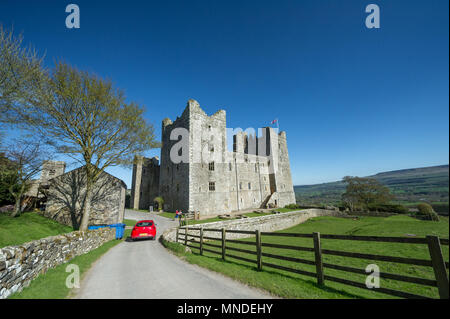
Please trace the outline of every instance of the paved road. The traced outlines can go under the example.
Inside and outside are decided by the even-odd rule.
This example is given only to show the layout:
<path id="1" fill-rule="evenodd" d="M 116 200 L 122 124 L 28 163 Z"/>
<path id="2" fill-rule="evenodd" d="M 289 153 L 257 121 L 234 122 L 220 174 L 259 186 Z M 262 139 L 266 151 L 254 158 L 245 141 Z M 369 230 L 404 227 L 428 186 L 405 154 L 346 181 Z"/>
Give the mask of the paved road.
<path id="1" fill-rule="evenodd" d="M 207 299 L 221 299 L 234 298 L 238 299 L 261 298 L 271 298 L 271 296 L 221 275 L 191 264 L 186 263 L 170 253 L 157 241 L 146 240 L 135 242 L 124 242 L 114 247 L 98 260 L 86 275 L 75 298 L 154 298 Z M 175 221 L 149 213 L 141 213 L 127 210 L 124 218 L 137 220 L 151 217 L 157 223 L 158 237 L 166 229 L 175 226 Z"/>

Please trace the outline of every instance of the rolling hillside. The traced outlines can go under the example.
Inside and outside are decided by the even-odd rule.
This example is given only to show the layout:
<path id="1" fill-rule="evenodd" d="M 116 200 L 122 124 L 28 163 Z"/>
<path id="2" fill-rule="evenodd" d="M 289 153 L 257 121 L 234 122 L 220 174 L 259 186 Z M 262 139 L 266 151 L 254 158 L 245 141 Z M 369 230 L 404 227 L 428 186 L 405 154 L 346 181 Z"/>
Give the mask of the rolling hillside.
<path id="1" fill-rule="evenodd" d="M 371 176 L 390 188 L 397 198 L 396 201 L 405 204 L 413 204 L 419 202 L 429 202 L 434 204 L 441 203 L 445 203 L 448 211 L 449 193 L 449 165 L 438 166 L 383 172 Z M 339 202 L 341 195 L 345 190 L 345 185 L 342 181 L 311 185 L 294 186 L 297 202 L 305 204 L 335 204 Z"/>

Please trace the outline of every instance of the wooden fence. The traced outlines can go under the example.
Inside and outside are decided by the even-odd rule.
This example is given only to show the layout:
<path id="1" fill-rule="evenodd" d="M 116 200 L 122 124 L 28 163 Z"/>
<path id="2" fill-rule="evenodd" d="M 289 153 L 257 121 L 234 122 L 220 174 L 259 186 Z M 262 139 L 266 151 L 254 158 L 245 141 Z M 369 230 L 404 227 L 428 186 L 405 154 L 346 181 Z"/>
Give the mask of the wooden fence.
<path id="1" fill-rule="evenodd" d="M 201 256 L 205 251 L 221 255 L 222 259 L 232 258 L 256 264 L 257 269 L 261 270 L 265 267 L 273 268 L 316 278 L 319 285 L 323 285 L 325 280 L 379 292 L 403 298 L 426 299 L 427 297 L 387 288 L 369 288 L 362 283 L 324 274 L 324 268 L 333 269 L 351 273 L 368 275 L 364 269 L 326 263 L 322 259 L 322 255 L 330 255 L 371 260 L 430 267 L 434 269 L 435 280 L 382 272 L 378 275 L 382 278 L 428 286 L 438 288 L 440 299 L 449 299 L 449 281 L 447 271 L 449 263 L 444 260 L 441 245 L 449 245 L 449 239 L 441 239 L 436 236 L 429 236 L 422 238 L 387 237 L 369 236 L 329 235 L 322 235 L 316 232 L 311 234 L 291 233 L 279 233 L 254 231 L 215 229 L 188 227 L 181 227 L 177 229 L 176 240 L 191 248 L 198 249 Z M 428 246 L 431 259 L 429 260 L 341 251 L 325 249 L 321 249 L 321 239 L 395 243 L 410 244 L 423 244 Z M 261 239 L 263 236 L 309 238 L 313 239 L 313 247 L 307 247 L 270 243 L 263 243 Z M 306 251 L 314 253 L 314 261 L 304 259 L 271 254 L 263 251 L 263 247 L 268 247 L 286 250 Z M 271 258 L 315 266 L 315 272 L 291 268 L 263 261 L 263 257 Z M 233 234 L 255 235 L 255 241 L 246 241 L 226 238 L 226 233 Z M 256 251 L 234 247 L 228 247 L 226 243 L 240 244 L 249 246 L 256 246 Z M 252 259 L 228 253 L 234 251 L 248 254 L 257 258 Z M 204 236 L 206 232 L 220 233 L 219 237 Z M 207 241 L 220 241 L 220 246 Z M 207 247 L 220 248 L 219 252 Z M 189 231 L 194 231 L 198 234 L 190 234 Z M 191 244 L 199 244 L 197 246 Z"/>

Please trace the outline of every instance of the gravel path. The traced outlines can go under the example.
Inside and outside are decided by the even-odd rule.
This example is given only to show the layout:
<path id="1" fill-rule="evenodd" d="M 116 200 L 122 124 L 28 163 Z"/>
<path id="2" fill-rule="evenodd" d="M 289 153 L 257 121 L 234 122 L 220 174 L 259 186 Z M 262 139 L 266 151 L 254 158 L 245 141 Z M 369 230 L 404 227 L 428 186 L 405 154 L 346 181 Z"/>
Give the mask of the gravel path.
<path id="1" fill-rule="evenodd" d="M 194 265 L 186 263 L 170 253 L 157 241 L 146 240 L 134 242 L 124 242 L 114 247 L 101 257 L 87 273 L 75 298 L 142 298 L 169 299 L 173 298 L 186 299 L 226 299 L 230 298 L 243 299 L 272 298 L 271 296 L 259 290 L 251 288 L 229 278 Z M 163 231 L 176 225 L 175 221 L 149 213 L 144 213 L 126 210 L 125 218 L 137 220 L 142 219 L 153 219 L 157 225 L 157 236 L 161 235 Z"/>

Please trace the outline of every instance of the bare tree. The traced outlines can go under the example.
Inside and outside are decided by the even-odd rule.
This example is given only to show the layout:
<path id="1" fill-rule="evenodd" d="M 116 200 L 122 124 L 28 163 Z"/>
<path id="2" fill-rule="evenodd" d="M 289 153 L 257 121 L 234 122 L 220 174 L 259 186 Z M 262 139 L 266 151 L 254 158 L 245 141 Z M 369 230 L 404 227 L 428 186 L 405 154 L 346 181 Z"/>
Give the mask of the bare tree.
<path id="1" fill-rule="evenodd" d="M 49 158 L 49 154 L 44 149 L 41 142 L 28 141 L 23 139 L 18 139 L 6 147 L 4 151 L 5 158 L 8 159 L 8 167 L 0 167 L 0 171 L 6 171 L 10 174 L 5 175 L 3 182 L 7 184 L 9 191 L 14 198 L 15 202 L 15 206 L 11 216 L 16 217 L 22 213 L 23 207 L 23 201 L 26 193 L 30 188 L 32 183 L 32 179 L 37 176 L 41 169 L 42 164 L 44 160 Z"/>
<path id="2" fill-rule="evenodd" d="M 0 121 L 7 122 L 11 115 L 9 105 L 17 102 L 22 103 L 33 98 L 40 87 L 39 83 L 45 78 L 46 70 L 42 65 L 43 57 L 40 57 L 35 49 L 30 46 L 22 47 L 23 40 L 23 36 L 14 37 L 13 32 L 8 31 L 0 25 Z"/>
<path id="3" fill-rule="evenodd" d="M 118 165 L 130 165 L 135 154 L 140 154 L 144 151 L 159 146 L 155 139 L 153 126 L 147 123 L 143 117 L 144 109 L 135 103 L 127 103 L 123 91 L 115 88 L 111 81 L 102 79 L 92 74 L 78 70 L 64 63 L 57 63 L 51 73 L 39 67 L 33 54 L 16 54 L 16 50 L 1 50 L 0 68 L 14 74 L 23 74 L 22 66 L 30 68 L 31 78 L 26 74 L 24 80 L 15 81 L 20 88 L 16 92 L 32 92 L 28 94 L 11 95 L 7 89 L 0 87 L 2 107 L 8 112 L 7 121 L 24 129 L 30 130 L 36 134 L 47 144 L 52 146 L 59 152 L 70 156 L 84 167 L 86 175 L 86 200 L 80 230 L 87 230 L 94 185 L 103 171 L 108 167 Z M 5 62 L 16 59 L 20 61 L 11 65 Z M 19 43 L 16 41 L 7 39 L 6 43 Z"/>

